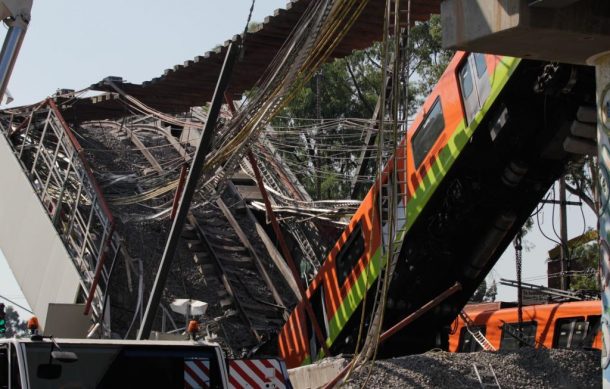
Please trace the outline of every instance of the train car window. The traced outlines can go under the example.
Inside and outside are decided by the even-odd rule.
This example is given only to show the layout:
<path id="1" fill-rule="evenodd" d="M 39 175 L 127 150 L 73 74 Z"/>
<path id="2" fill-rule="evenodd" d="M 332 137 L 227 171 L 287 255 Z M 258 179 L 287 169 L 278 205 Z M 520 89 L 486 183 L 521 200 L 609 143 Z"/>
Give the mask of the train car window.
<path id="1" fill-rule="evenodd" d="M 364 253 L 365 246 L 361 222 L 359 222 L 353 230 L 345 244 L 341 248 L 336 258 L 335 264 L 339 286 L 341 287 Z"/>
<path id="2" fill-rule="evenodd" d="M 584 317 L 575 317 L 571 318 L 558 319 L 556 322 L 555 331 L 554 347 L 559 348 L 576 349 L 581 348 L 585 345 L 583 343 L 586 336 L 589 323 L 585 321 Z"/>
<path id="3" fill-rule="evenodd" d="M 474 352 L 482 350 L 481 346 L 474 338 L 467 328 L 463 327 L 460 334 L 460 339 L 458 347 L 459 352 Z M 484 336 L 486 331 L 486 326 L 471 326 L 471 331 L 476 333 L 477 331 L 481 332 Z"/>
<path id="4" fill-rule="evenodd" d="M 478 111 L 482 108 L 489 95 L 491 90 L 491 86 L 487 72 L 487 65 L 485 59 L 485 55 L 480 53 L 475 53 L 471 55 L 470 60 L 472 68 L 476 69 L 476 76 L 474 79 L 477 94 L 478 102 Z"/>
<path id="5" fill-rule="evenodd" d="M 324 295 L 324 289 L 322 285 L 312 294 L 310 300 L 313 310 L 324 339 L 328 338 L 328 322 L 325 308 Z M 310 320 L 309 315 L 306 314 L 307 327 L 309 331 L 310 354 L 313 360 L 322 348 L 321 344 L 318 340 L 313 326 L 313 322 Z"/>
<path id="6" fill-rule="evenodd" d="M 466 99 L 472 94 L 473 90 L 473 83 L 472 76 L 470 71 L 470 67 L 466 63 L 462 68 L 460 72 L 460 80 L 462 88 L 463 97 Z"/>
<path id="7" fill-rule="evenodd" d="M 466 121 L 468 125 L 483 106 L 490 93 L 491 87 L 487 71 L 487 66 L 484 54 L 478 53 L 473 53 L 468 56 L 459 70 L 459 79 L 463 102 L 466 115 Z"/>
<path id="8" fill-rule="evenodd" d="M 510 331 L 506 329 L 507 324 L 511 328 L 516 331 L 518 330 L 518 323 L 505 323 L 502 329 L 502 335 L 501 340 L 500 349 L 505 350 L 518 350 L 520 341 L 512 335 Z M 522 325 L 522 333 L 525 339 L 524 340 L 529 344 L 534 344 L 536 339 L 535 339 L 537 327 L 537 322 L 524 322 Z"/>
<path id="9" fill-rule="evenodd" d="M 445 125 L 440 97 L 438 97 L 423 122 L 418 128 L 415 133 L 412 140 L 412 147 L 415 165 L 417 170 L 423 161 L 444 129 Z"/>
<path id="10" fill-rule="evenodd" d="M 600 330 L 601 319 L 601 315 L 594 315 L 592 316 L 588 316 L 587 320 L 588 324 L 588 328 L 586 336 L 583 342 L 583 348 L 592 348 L 596 337 Z"/>
<path id="11" fill-rule="evenodd" d="M 314 293 L 310 299 L 314 312 L 322 331 L 324 338 L 328 338 L 328 323 L 325 304 L 324 297 L 324 288 L 322 284 Z"/>
<path id="12" fill-rule="evenodd" d="M 479 102 L 478 97 L 475 92 L 473 94 L 474 86 L 473 88 L 474 83 L 472 75 L 471 67 L 469 59 L 462 66 L 459 72 L 459 79 L 467 122 L 467 124 L 471 122 L 472 119 L 476 113 L 479 109 Z"/>
<path id="13" fill-rule="evenodd" d="M 482 77 L 486 74 L 487 70 L 487 65 L 485 61 L 485 57 L 483 54 L 479 53 L 474 53 L 474 57 L 475 65 L 477 72 L 478 79 Z"/>

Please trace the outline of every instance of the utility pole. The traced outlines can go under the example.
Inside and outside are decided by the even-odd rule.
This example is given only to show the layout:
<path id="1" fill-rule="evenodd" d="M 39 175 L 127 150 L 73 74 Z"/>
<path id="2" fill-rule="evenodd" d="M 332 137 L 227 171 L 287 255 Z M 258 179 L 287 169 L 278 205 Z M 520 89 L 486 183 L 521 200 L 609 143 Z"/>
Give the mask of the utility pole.
<path id="1" fill-rule="evenodd" d="M 569 256 L 567 225 L 567 214 L 566 191 L 566 187 L 565 178 L 562 176 L 559 181 L 560 214 L 560 260 L 561 282 L 561 290 L 568 290 L 569 284 L 566 274 L 568 267 L 567 261 Z"/>

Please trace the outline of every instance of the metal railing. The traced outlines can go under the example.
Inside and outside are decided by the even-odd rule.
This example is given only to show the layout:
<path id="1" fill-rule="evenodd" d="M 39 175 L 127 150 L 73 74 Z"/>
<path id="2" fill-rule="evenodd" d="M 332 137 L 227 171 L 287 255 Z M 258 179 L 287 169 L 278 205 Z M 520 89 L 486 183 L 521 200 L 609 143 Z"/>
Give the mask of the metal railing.
<path id="1" fill-rule="evenodd" d="M 114 258 L 118 249 L 118 244 L 114 236 L 115 221 L 86 159 L 82 148 L 72 131 L 63 118 L 54 101 L 49 99 L 24 114 L 16 115 L 0 114 L 0 130 L 7 138 L 54 226 L 73 260 L 81 279 L 86 315 L 92 308 L 94 316 L 101 320 L 103 304 L 102 290 L 108 280 L 108 274 L 104 264 L 107 258 Z"/>

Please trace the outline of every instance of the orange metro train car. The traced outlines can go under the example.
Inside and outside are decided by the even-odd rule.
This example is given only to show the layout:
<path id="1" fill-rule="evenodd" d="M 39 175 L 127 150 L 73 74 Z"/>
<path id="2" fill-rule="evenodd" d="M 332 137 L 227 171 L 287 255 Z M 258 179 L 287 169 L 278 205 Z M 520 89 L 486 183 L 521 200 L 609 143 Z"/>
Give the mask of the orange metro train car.
<path id="1" fill-rule="evenodd" d="M 602 350 L 600 323 L 602 307 L 600 299 L 592 301 L 584 301 L 524 306 L 522 331 L 529 344 L 543 345 L 545 348 L 596 349 Z M 517 311 L 516 307 L 498 309 L 499 303 L 480 304 L 466 305 L 465 311 L 475 324 L 472 330 L 481 332 L 497 350 L 513 350 L 518 348 L 518 341 L 504 328 L 508 324 L 514 328 L 518 327 Z M 468 352 L 481 350 L 481 346 L 475 341 L 465 326 L 462 319 L 458 317 L 454 323 L 449 338 L 449 352 Z"/>
<path id="2" fill-rule="evenodd" d="M 395 241 L 401 242 L 398 263 L 389 289 L 384 322 L 385 329 L 394 324 L 455 283 L 460 282 L 464 289 L 447 299 L 438 307 L 395 335 L 379 352 L 383 356 L 422 352 L 434 347 L 448 348 L 448 334 L 451 323 L 554 181 L 562 174 L 568 162 L 575 157 L 561 149 L 565 134 L 556 132 L 574 119 L 580 106 L 594 104 L 594 76 L 589 68 L 563 64 L 552 69 L 542 62 L 486 54 L 457 52 L 411 124 L 402 141 L 323 263 L 306 292 L 327 347 L 333 355 L 354 352 L 362 310 L 369 319 L 379 275 L 387 259 L 382 252 L 382 240 L 387 240 L 388 223 L 381 216 L 383 186 L 393 185 L 393 168 L 396 164 L 398 194 Z M 301 301 L 291 313 L 278 338 L 280 355 L 290 368 L 310 363 L 325 356 Z"/>

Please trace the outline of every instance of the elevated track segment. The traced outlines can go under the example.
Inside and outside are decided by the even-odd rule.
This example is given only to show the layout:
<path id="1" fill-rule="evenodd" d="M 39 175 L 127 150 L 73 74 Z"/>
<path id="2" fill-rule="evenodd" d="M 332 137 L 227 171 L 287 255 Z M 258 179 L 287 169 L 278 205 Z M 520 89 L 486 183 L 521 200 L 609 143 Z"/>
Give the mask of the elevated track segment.
<path id="1" fill-rule="evenodd" d="M 448 327 L 516 234 L 552 184 L 562 173 L 568 163 L 581 157 L 564 150 L 563 145 L 580 108 L 594 105 L 594 75 L 590 68 L 573 65 L 557 65 L 508 57 L 458 52 L 425 102 L 395 154 L 398 182 L 392 183 L 392 162 L 388 164 L 335 246 L 331 250 L 307 293 L 327 338 L 326 342 L 332 354 L 355 352 L 362 312 L 365 308 L 364 334 L 369 327 L 380 272 L 388 257 L 382 253 L 382 235 L 387 229 L 387 216 L 380 209 L 387 208 L 381 187 L 395 187 L 399 194 L 398 214 L 393 218 L 397 223 L 395 242 L 400 242 L 399 259 L 389 287 L 383 328 L 388 329 L 458 281 L 464 289 L 395 335 L 392 340 L 381 345 L 381 356 L 422 352 L 435 347 L 447 348 Z M 300 304 L 293 312 L 279 337 L 280 353 L 291 368 L 324 357 Z"/>
<path id="2" fill-rule="evenodd" d="M 229 44 L 244 39 L 243 58 L 235 64 L 228 91 L 238 100 L 243 93 L 252 88 L 272 63 L 275 56 L 290 36 L 293 28 L 305 13 L 312 0 L 298 0 L 288 2 L 285 8 L 276 10 L 273 15 L 266 17 L 257 29 L 247 33 L 245 37 L 236 35 L 213 49 L 164 71 L 162 75 L 140 84 L 122 82 L 121 77 L 110 77 L 125 93 L 134 97 L 150 107 L 165 113 L 179 113 L 187 111 L 191 106 L 200 106 L 211 100 L 215 85 Z M 341 41 L 328 59 L 341 58 L 355 50 L 367 48 L 374 42 L 382 39 L 385 0 L 359 0 L 367 3 L 364 10 L 350 30 L 346 38 Z M 108 92 L 100 96 L 71 100 L 63 107 L 65 117 L 70 122 L 122 117 L 125 113 L 124 106 L 120 101 L 118 93 L 103 80 L 91 85 L 91 89 Z M 411 21 L 424 21 L 429 19 L 431 14 L 440 14 L 440 0 L 411 0 Z M 406 12 L 407 2 L 401 2 L 402 12 Z"/>
<path id="3" fill-rule="evenodd" d="M 54 285 L 67 296 L 56 299 L 49 293 L 33 288 L 31 293 L 25 288 L 28 300 L 43 319 L 47 301 L 68 302 L 82 301 L 83 291 L 97 291 L 95 301 L 91 302 L 95 314 L 101 314 L 100 288 L 105 282 L 108 275 L 103 265 L 96 266 L 104 252 L 111 260 L 117 247 L 107 238 L 113 235 L 112 228 L 108 229 L 107 216 L 83 216 L 86 229 L 89 220 L 100 220 L 104 231 L 100 233 L 75 233 L 72 221 L 84 206 L 89 214 L 97 214 L 100 208 L 87 203 L 89 197 L 82 195 L 78 186 L 71 192 L 44 193 L 46 189 L 54 190 L 63 186 L 63 182 L 55 182 L 52 186 L 35 187 L 31 197 L 36 204 L 35 197 L 39 197 L 37 206 L 13 207 L 14 202 L 21 202 L 27 196 L 20 194 L 13 198 L 5 197 L 5 207 L 4 220 L 16 220 L 4 225 L 13 227 L 19 225 L 20 207 L 39 214 L 51 226 L 43 235 L 24 225 L 23 230 L 28 232 L 8 231 L 1 236 L 9 243 L 1 244 L 9 256 L 24 269 L 13 267 L 14 272 L 22 275 L 34 285 L 42 284 L 26 273 L 36 265 L 41 275 L 41 267 L 63 270 L 68 288 L 60 287 L 57 283 L 63 276 L 54 274 L 42 278 L 56 281 Z M 124 83 L 118 83 L 123 90 L 153 108 L 166 113 L 185 112 L 192 106 L 199 106 L 209 100 L 229 43 L 245 37 L 236 36 L 215 49 L 166 71 L 163 75 L 140 85 Z M 288 38 L 294 25 L 303 15 L 312 0 L 289 1 L 285 9 L 280 9 L 266 19 L 259 28 L 246 34 L 243 60 L 237 64 L 230 88 L 231 94 L 240 95 L 252 87 L 271 62 L 275 54 Z M 55 98 L 65 122 L 72 126 L 78 123 L 98 119 L 123 117 L 125 113 L 124 104 L 117 99 L 118 95 L 107 83 L 102 81 L 93 85 L 92 89 L 108 92 L 93 98 L 76 98 L 68 95 Z M 381 37 L 384 0 L 369 0 L 364 11 L 344 41 L 339 44 L 331 58 L 338 58 L 348 54 L 353 50 L 366 47 Z M 27 145 L 25 153 L 15 148 L 29 141 L 30 133 L 23 135 L 28 128 L 24 121 L 22 128 L 8 126 L 2 131 L 8 141 L 6 156 L 14 159 L 15 154 L 23 169 L 27 169 L 22 158 L 30 153 L 31 145 Z M 431 13 L 439 13 L 441 0 L 414 0 L 411 20 L 427 20 Z M 42 245 L 28 245 L 12 237 L 18 234 L 20 238 L 30 236 L 54 235 L 53 249 L 46 248 Z M 45 198 L 59 194 L 75 199 L 67 213 L 45 203 Z M 27 117 L 41 108 L 37 104 L 14 108 L 6 115 L 7 121 L 12 123 L 13 113 L 18 117 Z M 34 181 L 29 175 L 37 169 L 27 171 L 11 170 L 15 175 L 26 179 L 30 186 L 25 185 L 22 190 L 31 192 Z M 57 251 L 61 258 L 56 260 L 61 266 L 53 265 L 53 261 L 41 265 L 39 260 L 44 254 Z M 71 177 L 81 172 L 71 172 L 72 164 L 67 167 L 50 163 L 51 168 L 44 171 L 59 170 L 69 173 L 67 183 L 73 183 Z M 74 250 L 78 251 L 76 258 L 91 254 L 92 260 L 81 263 L 71 263 L 74 259 Z M 91 196 L 95 197 L 95 183 L 85 185 Z M 13 251 L 11 244 L 29 250 Z M 26 265 L 25 258 L 32 259 L 32 265 Z M 60 219 L 66 215 L 70 217 L 67 223 Z M 90 242 L 90 236 L 103 242 Z M 15 186 L 16 178 L 11 180 L 11 186 Z M 30 253 L 36 247 L 42 250 Z M 112 250 L 107 250 L 106 246 L 112 246 Z M 38 309 L 38 298 L 42 308 Z M 8 219 L 9 212 L 14 219 Z M 62 230 L 65 223 L 68 230 Z"/>

